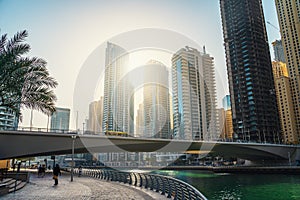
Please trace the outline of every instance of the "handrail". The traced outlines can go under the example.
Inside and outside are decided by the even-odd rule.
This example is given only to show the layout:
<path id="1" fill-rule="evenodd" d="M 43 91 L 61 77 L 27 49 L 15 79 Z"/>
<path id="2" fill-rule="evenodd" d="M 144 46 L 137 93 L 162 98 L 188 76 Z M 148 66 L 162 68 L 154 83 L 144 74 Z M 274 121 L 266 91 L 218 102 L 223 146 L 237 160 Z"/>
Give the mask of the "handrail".
<path id="1" fill-rule="evenodd" d="M 114 181 L 135 186 L 140 186 L 138 187 L 149 189 L 167 197 L 167 198 L 171 198 L 175 200 L 183 199 L 192 200 L 208 200 L 205 196 L 195 188 L 189 184 L 185 182 L 172 177 L 155 174 L 140 173 L 134 172 L 125 172 L 114 170 L 101 169 L 93 168 L 84 168 L 81 175 L 83 175 L 99 179 L 110 181 Z M 78 168 L 74 169 L 74 174 L 79 174 L 79 169 Z M 70 171 L 70 168 L 65 170 Z"/>
<path id="2" fill-rule="evenodd" d="M 26 127 L 20 126 L 18 127 L 11 127 L 2 129 L 2 127 L 0 130 L 3 131 L 10 131 L 27 132 L 37 132 L 54 133 L 70 133 L 68 134 L 72 133 L 77 134 L 78 131 L 74 130 L 66 129 L 52 129 L 48 128 L 32 127 Z"/>

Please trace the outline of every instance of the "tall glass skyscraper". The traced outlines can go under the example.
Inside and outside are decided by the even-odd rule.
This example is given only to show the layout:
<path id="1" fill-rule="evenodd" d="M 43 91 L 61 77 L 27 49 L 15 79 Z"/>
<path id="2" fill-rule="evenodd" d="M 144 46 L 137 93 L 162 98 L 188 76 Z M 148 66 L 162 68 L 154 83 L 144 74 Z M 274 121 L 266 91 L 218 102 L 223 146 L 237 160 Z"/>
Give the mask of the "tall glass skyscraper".
<path id="1" fill-rule="evenodd" d="M 173 126 L 174 138 L 182 139 L 197 140 L 202 140 L 207 139 L 207 126 L 205 104 L 205 91 L 203 73 L 203 69 L 200 65 L 201 61 L 200 56 L 200 52 L 196 49 L 190 47 L 186 47 L 181 49 L 173 55 L 172 60 L 172 78 L 173 100 Z"/>
<path id="2" fill-rule="evenodd" d="M 261 0 L 220 0 L 224 42 L 228 75 L 234 133 L 234 139 L 247 141 L 266 142 L 279 142 L 275 134 L 279 134 L 279 123 L 274 85 L 270 55 L 263 11 Z"/>
<path id="3" fill-rule="evenodd" d="M 285 63 L 284 51 L 283 47 L 282 42 L 281 40 L 274 40 L 276 41 L 272 42 L 272 44 L 274 52 L 275 57 L 275 61 L 280 61 Z"/>
<path id="4" fill-rule="evenodd" d="M 143 86 L 143 120 L 144 126 L 143 124 L 144 129 L 143 134 L 145 137 L 170 138 L 170 104 L 169 100 L 168 77 L 168 71 L 165 65 L 155 60 L 151 60 L 145 65 L 144 70 L 145 79 L 149 82 Z"/>
<path id="5" fill-rule="evenodd" d="M 145 125 L 144 120 L 145 122 L 144 117 L 144 108 L 143 104 L 139 104 L 139 106 L 137 110 L 137 113 L 135 121 L 135 137 L 144 137 L 144 123 Z"/>
<path id="6" fill-rule="evenodd" d="M 227 96 L 223 97 L 222 102 L 223 108 L 226 110 L 231 109 L 230 96 L 231 95 L 225 95 Z"/>
<path id="7" fill-rule="evenodd" d="M 203 51 L 200 55 L 200 66 L 203 70 L 203 74 L 205 91 L 205 106 L 206 114 L 207 136 L 206 140 L 216 140 L 218 139 L 220 135 L 217 129 L 218 123 L 217 125 L 217 120 L 216 91 L 215 69 L 214 62 L 214 58 L 207 53 L 206 52 L 205 46 L 204 45 L 203 50 Z"/>
<path id="8" fill-rule="evenodd" d="M 133 121 L 130 117 L 134 116 L 132 107 L 134 106 L 133 99 L 131 96 L 131 88 L 128 80 L 126 80 L 125 76 L 128 65 L 128 56 L 125 49 L 115 44 L 108 42 L 106 50 L 105 67 L 104 87 L 103 118 L 103 131 L 118 131 L 130 133 L 133 133 Z"/>
<path id="9" fill-rule="evenodd" d="M 87 126 L 87 131 L 89 131 L 93 133 L 98 134 L 102 132 L 103 113 L 103 97 L 101 97 L 100 100 L 91 102 L 89 106 L 89 116 Z"/>
<path id="10" fill-rule="evenodd" d="M 69 129 L 70 113 L 70 109 L 66 108 L 58 108 L 57 106 L 56 110 L 51 116 L 50 130 L 56 132 L 64 131 L 68 131 Z"/>

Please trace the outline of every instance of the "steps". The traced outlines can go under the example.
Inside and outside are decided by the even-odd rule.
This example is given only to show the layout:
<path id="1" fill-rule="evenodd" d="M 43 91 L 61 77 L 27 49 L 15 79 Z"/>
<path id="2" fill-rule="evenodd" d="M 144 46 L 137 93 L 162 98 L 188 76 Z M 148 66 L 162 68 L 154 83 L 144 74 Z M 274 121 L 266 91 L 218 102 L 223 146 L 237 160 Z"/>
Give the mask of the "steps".
<path id="1" fill-rule="evenodd" d="M 9 178 L 7 179 L 2 179 L 4 180 L 0 182 L 0 196 L 4 195 L 8 193 L 9 193 L 9 189 L 7 185 L 7 184 L 11 184 L 13 179 Z"/>
<path id="2" fill-rule="evenodd" d="M 2 183 L 1 181 L 0 184 L 4 184 L 9 185 L 15 182 L 16 181 L 12 178 L 5 178 L 7 179 L 3 179 Z"/>
<path id="3" fill-rule="evenodd" d="M 16 185 L 15 181 L 13 184 L 9 185 L 9 193 L 11 193 L 19 190 L 23 188 L 26 184 L 26 182 L 21 182 L 23 181 L 18 180 Z"/>
<path id="4" fill-rule="evenodd" d="M 17 191 L 21 189 L 25 186 L 27 182 L 25 181 L 18 180 L 16 181 L 15 179 L 11 178 L 5 178 L 7 179 L 2 179 L 4 180 L 0 182 L 0 196 L 3 195 Z"/>

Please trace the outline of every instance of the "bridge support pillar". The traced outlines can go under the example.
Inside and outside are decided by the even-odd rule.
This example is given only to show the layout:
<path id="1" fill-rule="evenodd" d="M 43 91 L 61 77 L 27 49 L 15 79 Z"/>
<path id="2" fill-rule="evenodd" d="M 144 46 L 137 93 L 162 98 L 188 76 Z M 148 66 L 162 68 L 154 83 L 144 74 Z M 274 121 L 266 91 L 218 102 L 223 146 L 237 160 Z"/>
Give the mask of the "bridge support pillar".
<path id="1" fill-rule="evenodd" d="M 295 164 L 299 166 L 300 164 L 300 149 L 299 146 L 296 150 L 296 153 L 293 161 L 294 161 Z"/>

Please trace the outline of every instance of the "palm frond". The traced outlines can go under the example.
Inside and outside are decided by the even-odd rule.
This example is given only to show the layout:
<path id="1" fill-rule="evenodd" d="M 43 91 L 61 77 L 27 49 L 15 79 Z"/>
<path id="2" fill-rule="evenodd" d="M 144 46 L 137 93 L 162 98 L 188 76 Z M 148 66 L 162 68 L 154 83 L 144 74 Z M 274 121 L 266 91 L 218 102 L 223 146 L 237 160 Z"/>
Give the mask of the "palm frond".
<path id="1" fill-rule="evenodd" d="M 7 34 L 5 34 L 1 36 L 0 43 L 0 57 L 2 53 L 4 50 L 5 45 L 6 47 L 7 39 Z"/>
<path id="2" fill-rule="evenodd" d="M 0 42 L 0 106 L 5 106 L 11 109 L 19 116 L 21 115 L 20 110 L 23 107 L 40 111 L 48 115 L 55 111 L 56 96 L 52 89 L 55 88 L 58 84 L 56 80 L 50 76 L 46 67 L 47 63 L 45 60 L 35 57 L 30 58 L 23 55 L 26 54 L 30 51 L 30 44 L 24 43 L 25 39 L 28 35 L 27 31 L 20 31 L 13 38 L 8 41 L 6 34 L 1 37 Z"/>
<path id="3" fill-rule="evenodd" d="M 26 30 L 22 30 L 24 31 L 18 32 L 16 33 L 11 40 L 10 39 L 7 45 L 7 47 L 13 47 L 17 44 L 25 41 L 25 40 L 28 36 L 28 32 Z"/>

